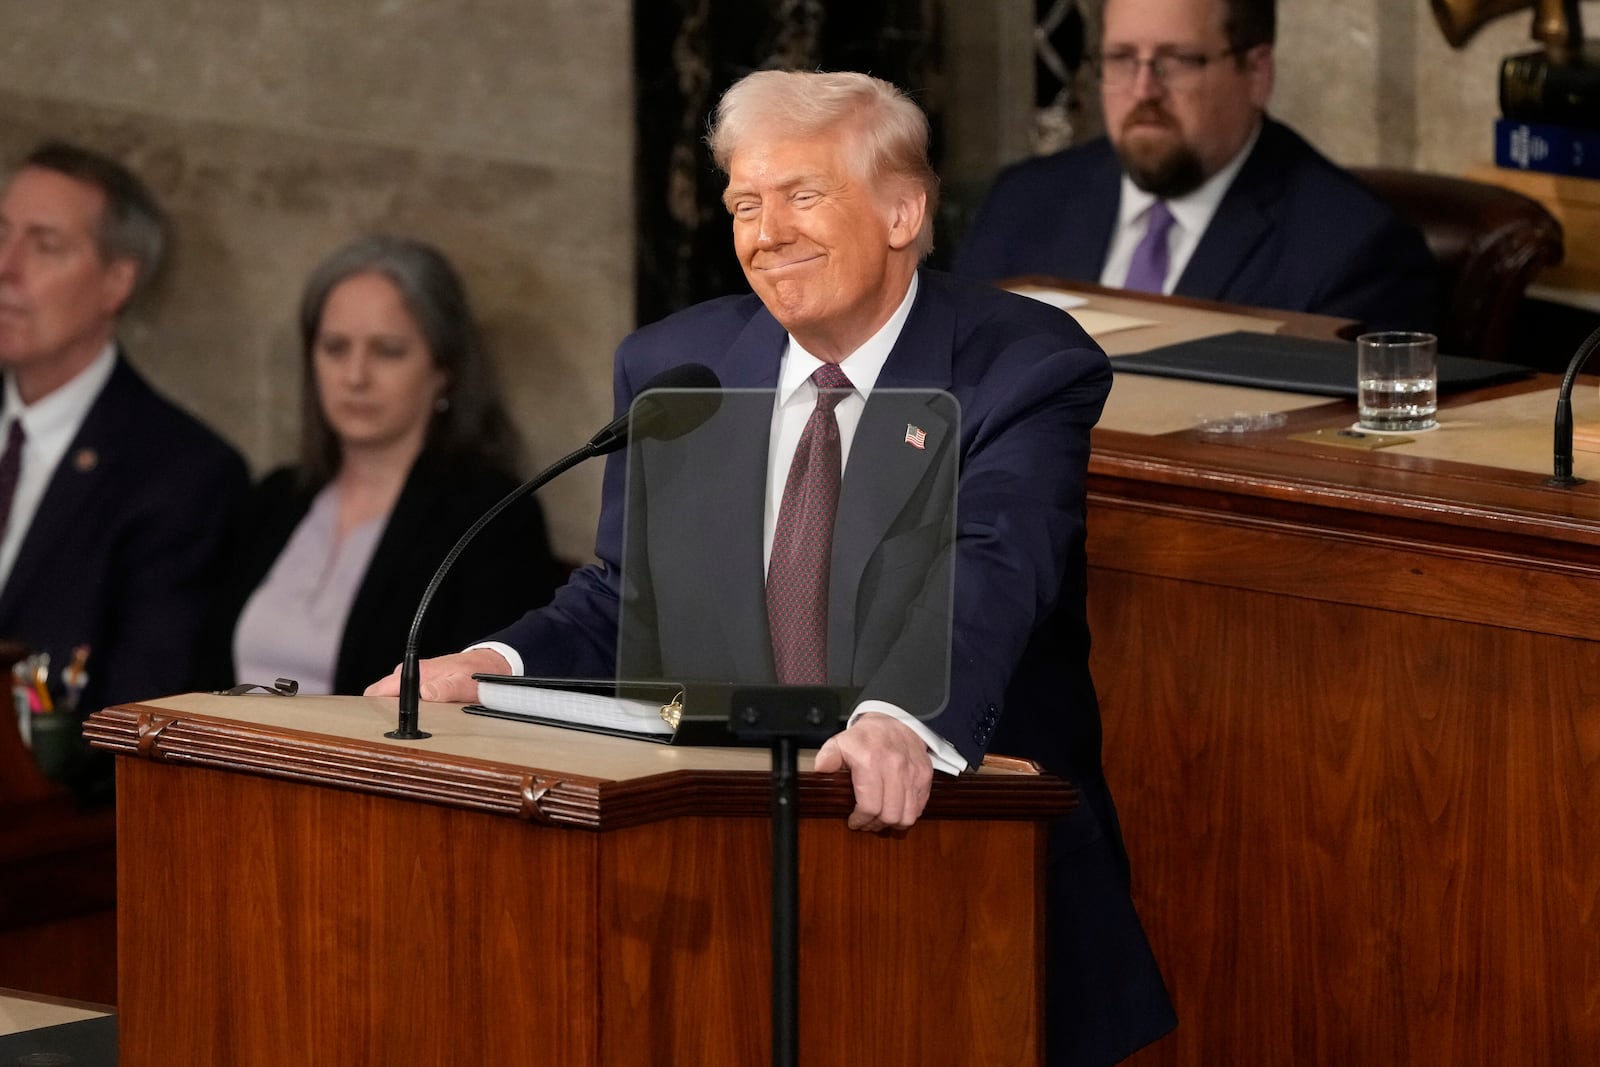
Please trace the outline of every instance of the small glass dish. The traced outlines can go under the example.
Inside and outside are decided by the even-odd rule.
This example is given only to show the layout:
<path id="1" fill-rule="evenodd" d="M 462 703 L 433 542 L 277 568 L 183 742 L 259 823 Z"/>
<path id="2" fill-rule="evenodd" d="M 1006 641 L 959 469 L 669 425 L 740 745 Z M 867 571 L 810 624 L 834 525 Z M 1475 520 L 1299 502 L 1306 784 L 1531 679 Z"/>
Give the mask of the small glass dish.
<path id="1" fill-rule="evenodd" d="M 1197 416 L 1196 431 L 1208 435 L 1219 436 L 1248 433 L 1279 429 L 1287 424 L 1287 414 L 1271 411 L 1251 412 L 1237 411 L 1227 416 Z"/>

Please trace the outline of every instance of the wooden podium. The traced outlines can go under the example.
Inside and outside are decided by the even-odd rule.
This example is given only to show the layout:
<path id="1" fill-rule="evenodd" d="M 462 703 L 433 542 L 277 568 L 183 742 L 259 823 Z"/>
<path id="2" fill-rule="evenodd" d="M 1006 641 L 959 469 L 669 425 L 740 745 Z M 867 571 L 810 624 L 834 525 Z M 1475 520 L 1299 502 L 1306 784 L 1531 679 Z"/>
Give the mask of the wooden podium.
<path id="1" fill-rule="evenodd" d="M 121 1064 L 365 1064 L 758 1065 L 770 1059 L 768 751 L 679 748 L 465 715 L 452 705 L 423 705 L 424 742 L 392 742 L 393 701 L 361 698 L 185 696 L 98 712 L 86 727 L 93 743 L 117 752 Z M 1022 766 L 991 767 L 936 782 L 926 816 L 905 835 L 848 832 L 849 778 L 801 773 L 801 1051 L 807 1066 L 951 1062 L 1038 1064 L 1042 1056 L 1043 874 L 1045 823 L 1074 804 L 1070 785 Z"/>

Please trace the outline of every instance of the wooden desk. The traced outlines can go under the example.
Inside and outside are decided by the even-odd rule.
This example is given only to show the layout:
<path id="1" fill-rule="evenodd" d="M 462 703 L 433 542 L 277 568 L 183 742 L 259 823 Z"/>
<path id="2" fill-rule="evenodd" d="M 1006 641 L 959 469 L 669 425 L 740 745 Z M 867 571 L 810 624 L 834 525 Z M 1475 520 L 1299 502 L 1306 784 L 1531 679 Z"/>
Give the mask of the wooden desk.
<path id="1" fill-rule="evenodd" d="M 109 1006 L 69 1000 L 0 987 L 0 1036 L 26 1032 L 37 1029 L 108 1016 L 113 1013 Z"/>
<path id="2" fill-rule="evenodd" d="M 116 1021 L 109 1007 L 0 988 L 0 1063 L 24 1065 L 71 1065 L 75 1067 L 114 1067 L 118 1063 Z"/>
<path id="3" fill-rule="evenodd" d="M 1139 393 L 1151 380 L 1119 375 L 1121 422 L 1096 430 L 1089 480 L 1090 622 L 1105 732 L 1105 760 L 1133 863 L 1135 897 L 1178 1005 L 1179 1030 L 1132 1061 L 1139 1064 L 1562 1064 L 1594 1061 L 1600 1031 L 1600 480 L 1567 491 L 1544 488 L 1549 418 L 1536 416 L 1553 377 L 1445 401 L 1441 430 L 1398 448 L 1366 452 L 1294 441 L 1293 434 L 1353 422 L 1354 403 L 1310 402 L 1292 409 L 1282 430 L 1212 437 L 1184 428 L 1138 433 Z M 1587 384 L 1579 404 L 1600 406 Z"/>

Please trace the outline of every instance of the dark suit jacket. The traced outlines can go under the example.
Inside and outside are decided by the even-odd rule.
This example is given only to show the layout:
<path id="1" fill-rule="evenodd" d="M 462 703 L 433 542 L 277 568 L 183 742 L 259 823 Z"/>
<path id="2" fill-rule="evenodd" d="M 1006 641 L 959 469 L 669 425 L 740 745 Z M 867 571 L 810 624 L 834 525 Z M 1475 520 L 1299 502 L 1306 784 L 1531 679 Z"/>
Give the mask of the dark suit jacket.
<path id="1" fill-rule="evenodd" d="M 367 685 L 392 671 L 400 660 L 416 608 L 437 567 L 467 527 L 518 484 L 513 477 L 478 461 L 426 452 L 414 463 L 356 594 L 340 641 L 334 676 L 334 692 L 359 695 Z M 459 651 L 486 631 L 513 620 L 530 605 L 547 602 L 558 577 L 538 500 L 528 496 L 490 523 L 463 553 L 436 593 L 418 639 L 423 656 Z M 235 679 L 231 645 L 238 618 L 250 596 L 267 574 L 310 507 L 317 490 L 301 485 L 293 468 L 272 471 L 250 494 L 228 556 L 228 571 L 204 637 L 201 656 L 206 688 L 223 688 L 239 681 L 270 683 L 270 678 Z"/>
<path id="2" fill-rule="evenodd" d="M 1437 271 L 1422 236 L 1356 179 L 1326 159 L 1290 128 L 1268 118 L 1252 151 L 1237 174 L 1174 290 L 1174 294 L 1248 305 L 1350 317 L 1370 329 L 1434 329 L 1442 319 L 1443 297 Z M 955 273 L 988 281 L 1035 273 L 1097 283 L 1111 242 L 1120 207 L 1121 165 L 1105 137 L 1056 154 L 1015 164 L 1000 173 L 956 254 Z"/>
<path id="3" fill-rule="evenodd" d="M 975 765 L 989 748 L 1034 759 L 1080 786 L 1084 802 L 1051 833 L 1049 950 L 1051 1063 L 1110 1063 L 1172 1027 L 1171 1008 L 1129 898 L 1126 857 L 1101 768 L 1098 710 L 1088 673 L 1084 589 L 1084 488 L 1090 433 L 1110 386 L 1109 361 L 1067 316 L 1040 303 L 924 269 L 916 302 L 863 414 L 841 488 L 841 525 L 865 515 L 864 528 L 837 529 L 830 606 L 830 676 L 863 684 L 866 695 L 895 700 L 902 657 L 892 645 L 905 611 L 863 611 L 858 591 L 873 583 L 914 599 L 919 593 L 891 577 L 902 554 L 914 569 L 929 556 L 922 519 L 851 506 L 885 491 L 886 455 L 916 460 L 901 473 L 919 486 L 942 461 L 940 413 L 912 417 L 929 432 L 929 455 L 919 458 L 903 442 L 905 415 L 884 389 L 949 390 L 961 407 L 950 702 L 929 725 Z M 676 544 L 702 544 L 685 566 L 684 591 L 705 590 L 690 603 L 662 597 L 663 610 L 704 614 L 683 623 L 697 633 L 716 633 L 754 660 L 767 640 L 765 615 L 755 607 L 762 590 L 760 527 L 771 397 L 742 449 L 728 450 L 723 476 L 704 482 L 698 507 L 676 513 L 701 516 L 696 530 L 676 531 Z M 625 461 L 615 457 L 608 467 L 597 551 L 602 565 L 581 570 L 547 607 L 494 636 L 517 648 L 531 674 L 608 677 L 614 669 L 624 523 Z M 624 411 L 641 384 L 666 367 L 694 360 L 709 364 L 726 388 L 774 388 L 787 334 L 753 295 L 703 303 L 636 332 L 618 349 L 615 398 Z M 891 498 L 920 514 L 923 499 L 901 486 Z M 678 666 L 669 648 L 663 668 L 669 677 Z M 885 427 L 893 441 L 873 443 L 873 433 Z M 855 643 L 840 653 L 839 635 L 852 634 Z M 982 901 L 972 907 L 1006 907 L 1016 902 Z"/>
<path id="4" fill-rule="evenodd" d="M 192 688 L 193 650 L 216 575 L 217 557 L 229 519 L 248 482 L 245 466 L 235 451 L 188 414 L 161 398 L 121 356 L 48 485 L 0 598 L 0 634 L 49 652 L 55 665 L 66 663 L 76 645 L 90 645 L 89 680 L 80 709 L 85 715 L 106 705 L 170 695 Z"/>

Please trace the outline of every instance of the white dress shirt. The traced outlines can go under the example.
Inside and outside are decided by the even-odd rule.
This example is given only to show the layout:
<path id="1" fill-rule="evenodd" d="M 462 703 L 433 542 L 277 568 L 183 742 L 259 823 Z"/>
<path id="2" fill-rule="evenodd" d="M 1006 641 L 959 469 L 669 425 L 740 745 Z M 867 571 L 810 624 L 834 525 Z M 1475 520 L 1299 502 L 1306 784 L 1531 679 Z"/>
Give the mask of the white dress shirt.
<path id="1" fill-rule="evenodd" d="M 0 443 L 7 439 L 12 421 L 20 418 L 25 436 L 20 473 L 5 534 L 0 540 L 0 589 L 4 589 L 31 523 L 55 472 L 80 429 L 88 413 L 112 374 L 116 358 L 115 344 L 108 344 L 89 366 L 65 384 L 28 406 L 23 404 L 13 377 L 7 375 L 4 385 L 4 403 L 0 415 Z"/>
<path id="2" fill-rule="evenodd" d="M 770 556 L 784 486 L 796 447 L 816 402 L 816 388 L 809 379 L 822 362 L 790 337 L 781 361 L 772 418 L 768 456 L 766 504 L 763 527 L 764 559 Z M 919 286 L 914 274 L 906 294 L 896 311 L 876 333 L 838 364 L 851 383 L 854 391 L 833 409 L 839 426 L 842 466 L 847 471 L 851 444 L 867 400 L 909 316 Z M 884 701 L 867 700 L 853 710 L 849 723 L 872 711 L 894 717 L 912 729 L 928 747 L 935 769 L 956 775 L 968 765 L 957 749 L 904 709 Z M 495 641 L 473 646 L 491 648 L 505 657 L 514 674 L 522 673 L 522 660 L 513 648 Z"/>
<path id="3" fill-rule="evenodd" d="M 1259 124 L 1239 152 L 1220 170 L 1193 192 L 1165 201 L 1175 220 L 1168 232 L 1168 270 L 1161 292 L 1172 293 L 1225 195 L 1257 141 L 1261 128 Z M 1158 197 L 1139 189 L 1125 173 L 1121 180 L 1121 193 L 1117 224 L 1099 280 L 1102 285 L 1121 288 L 1125 283 L 1133 254 L 1146 232 L 1148 213 Z"/>

